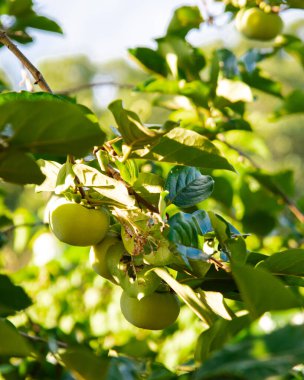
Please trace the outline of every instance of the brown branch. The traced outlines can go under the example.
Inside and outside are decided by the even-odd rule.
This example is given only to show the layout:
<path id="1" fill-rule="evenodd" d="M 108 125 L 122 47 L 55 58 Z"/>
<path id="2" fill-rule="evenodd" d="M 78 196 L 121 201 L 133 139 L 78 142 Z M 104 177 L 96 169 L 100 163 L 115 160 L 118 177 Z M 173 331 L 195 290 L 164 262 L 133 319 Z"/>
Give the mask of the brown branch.
<path id="1" fill-rule="evenodd" d="M 46 340 L 40 337 L 30 335 L 26 333 L 19 331 L 19 334 L 24 337 L 30 340 L 37 342 L 41 342 L 47 344 L 49 344 L 50 343 Z M 63 348 L 67 348 L 68 346 L 69 345 L 64 342 L 55 340 L 57 346 Z"/>
<path id="2" fill-rule="evenodd" d="M 4 31 L 0 30 L 0 43 L 6 46 L 18 59 L 27 69 L 31 74 L 35 80 L 35 84 L 38 84 L 40 88 L 44 91 L 51 93 L 53 93 L 51 89 L 40 72 L 29 60 L 17 47 L 10 39 Z"/>
<path id="3" fill-rule="evenodd" d="M 273 188 L 265 187 L 274 194 L 279 195 L 290 211 L 301 223 L 304 223 L 304 215 L 298 208 L 292 200 L 275 184 L 273 184 Z M 226 146 L 235 151 L 241 156 L 247 159 L 255 169 L 260 170 L 262 169 L 251 157 L 240 149 L 231 144 L 226 141 L 224 136 L 220 134 L 217 136 L 219 140 L 223 142 Z"/>
<path id="4" fill-rule="evenodd" d="M 122 179 L 119 172 L 109 165 L 108 166 L 108 175 L 109 175 L 113 178 L 124 183 L 124 184 L 127 188 L 130 195 L 133 195 L 138 203 L 144 205 L 146 208 L 154 213 L 159 213 L 159 212 L 158 208 L 147 201 L 142 197 L 127 183 Z"/>
<path id="5" fill-rule="evenodd" d="M 135 87 L 135 85 L 126 83 L 126 84 L 119 83 L 112 81 L 108 81 L 104 82 L 96 82 L 88 83 L 73 87 L 68 89 L 57 91 L 56 90 L 56 94 L 62 95 L 66 95 L 67 94 L 81 91 L 89 88 L 105 86 L 111 86 L 116 87 L 122 89 L 131 89 Z"/>

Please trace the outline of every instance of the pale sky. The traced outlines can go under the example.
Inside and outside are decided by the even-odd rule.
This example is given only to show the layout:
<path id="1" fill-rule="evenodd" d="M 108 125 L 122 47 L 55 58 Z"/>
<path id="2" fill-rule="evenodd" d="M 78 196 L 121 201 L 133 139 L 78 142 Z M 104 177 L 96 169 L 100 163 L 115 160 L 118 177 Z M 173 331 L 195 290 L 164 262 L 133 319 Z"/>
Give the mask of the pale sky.
<path id="1" fill-rule="evenodd" d="M 153 38 L 163 35 L 174 10 L 181 5 L 198 5 L 204 15 L 205 9 L 203 5 L 205 1 L 210 4 L 213 0 L 85 0 L 35 0 L 37 13 L 50 17 L 59 23 L 65 32 L 63 36 L 57 34 L 41 32 L 33 32 L 36 41 L 29 45 L 18 45 L 30 60 L 36 65 L 43 59 L 84 53 L 88 55 L 92 61 L 105 62 L 113 58 L 127 57 L 127 48 L 139 46 L 153 46 Z M 232 25 L 225 25 L 224 34 L 220 24 L 217 28 L 203 26 L 199 32 L 193 32 L 190 36 L 191 42 L 200 46 L 209 40 L 224 37 L 226 43 L 238 37 Z M 0 51 L 0 66 L 12 76 L 16 76 L 16 72 L 20 72 L 20 65 L 8 50 L 3 47 Z M 221 13 L 221 7 L 218 2 L 216 7 L 209 7 L 213 13 Z M 218 24 L 226 22 L 219 17 Z"/>

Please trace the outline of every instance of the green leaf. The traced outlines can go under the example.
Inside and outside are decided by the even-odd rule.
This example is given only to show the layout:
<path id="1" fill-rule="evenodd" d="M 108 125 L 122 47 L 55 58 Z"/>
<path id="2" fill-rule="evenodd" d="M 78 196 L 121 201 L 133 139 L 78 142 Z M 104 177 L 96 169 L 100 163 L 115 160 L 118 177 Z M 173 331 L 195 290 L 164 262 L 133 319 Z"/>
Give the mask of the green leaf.
<path id="1" fill-rule="evenodd" d="M 298 298 L 289 288 L 285 287 L 283 283 L 266 270 L 244 265 L 234 264 L 232 267 L 232 273 L 238 286 L 242 298 L 248 310 L 253 318 L 258 318 L 264 313 L 268 311 L 289 309 L 299 307 L 303 304 L 302 300 Z"/>
<path id="2" fill-rule="evenodd" d="M 223 349 L 216 353 L 201 366 L 194 374 L 193 380 L 216 379 L 236 379 L 257 380 L 275 378 L 281 378 L 289 373 L 292 368 L 296 365 L 303 362 L 304 358 L 304 325 L 297 325 L 295 326 L 287 326 L 280 329 L 269 334 L 260 334 L 256 336 L 252 334 L 246 336 L 239 342 L 225 346 Z"/>
<path id="3" fill-rule="evenodd" d="M 128 50 L 131 55 L 132 56 L 141 64 L 147 69 L 151 71 L 161 75 L 165 77 L 166 76 L 168 71 L 166 61 L 159 53 L 151 49 L 144 47 L 139 47 L 137 48 Z"/>
<path id="4" fill-rule="evenodd" d="M 45 177 L 40 170 L 39 167 L 29 154 L 23 152 L 15 149 L 5 149 L 0 155 L 0 178 L 7 182 L 10 182 L 22 185 L 27 184 L 41 184 L 45 178 Z"/>
<path id="5" fill-rule="evenodd" d="M 30 355 L 32 351 L 30 344 L 22 337 L 12 324 L 5 320 L 0 319 L 0 342 L 1 340 L 0 349 L 0 356 L 24 357 Z"/>
<path id="6" fill-rule="evenodd" d="M 164 281 L 175 291 L 192 310 L 198 317 L 208 325 L 212 325 L 215 320 L 219 318 L 219 317 L 210 307 L 203 297 L 199 298 L 195 292 L 187 285 L 184 285 L 175 280 L 165 269 L 161 268 L 153 268 L 152 270 Z"/>
<path id="7" fill-rule="evenodd" d="M 225 244 L 227 248 L 230 253 L 232 263 L 233 262 L 237 262 L 235 263 L 243 264 L 246 262 L 248 254 L 247 255 L 246 244 L 244 238 L 241 236 L 237 236 L 232 239 L 226 240 Z"/>
<path id="8" fill-rule="evenodd" d="M 28 295 L 25 292 L 22 287 L 13 284 L 8 276 L 0 274 L 0 315 L 4 315 L 13 314 L 17 311 L 22 310 L 30 306 L 32 302 Z"/>
<path id="9" fill-rule="evenodd" d="M 285 98 L 284 96 L 284 100 L 283 104 L 278 107 L 275 112 L 275 116 L 278 118 L 287 115 L 298 113 L 302 113 L 304 112 L 303 108 L 304 98 L 304 91 L 300 90 L 301 89 L 297 89 L 289 93 Z"/>
<path id="10" fill-rule="evenodd" d="M 46 17 L 37 15 L 36 14 L 32 14 L 26 17 L 22 17 L 22 19 L 18 19 L 15 25 L 14 24 L 14 29 L 21 29 L 29 27 L 46 31 L 62 34 L 63 32 L 60 26 L 54 21 Z"/>
<path id="11" fill-rule="evenodd" d="M 211 211 L 209 211 L 208 214 L 217 238 L 222 248 L 222 249 L 227 250 L 226 246 L 226 242 L 230 239 L 231 239 L 231 233 L 230 228 L 228 222 L 223 219 L 220 215 L 218 215 Z"/>
<path id="12" fill-rule="evenodd" d="M 205 362 L 213 353 L 221 348 L 243 329 L 251 323 L 251 319 L 246 315 L 230 320 L 222 319 L 217 320 L 210 328 L 202 332 L 198 339 L 196 346 L 195 355 L 195 359 L 200 362 Z"/>
<path id="13" fill-rule="evenodd" d="M 165 58 L 170 71 L 174 79 L 186 79 L 187 81 L 200 80 L 200 71 L 205 67 L 206 61 L 204 56 L 201 50 L 192 46 L 186 41 L 182 38 L 175 35 L 168 35 L 165 37 L 156 39 L 158 46 L 158 53 L 164 58 Z"/>
<path id="14" fill-rule="evenodd" d="M 170 231 L 168 237 L 172 242 L 186 246 L 196 248 L 198 248 L 198 229 L 197 225 L 193 219 L 191 214 L 188 214 L 183 212 L 179 212 L 172 216 L 168 221 L 170 227 Z"/>
<path id="15" fill-rule="evenodd" d="M 80 347 L 73 347 L 66 350 L 62 353 L 60 353 L 60 357 L 65 366 L 70 370 L 71 370 L 76 380 L 102 380 L 107 378 L 107 374 L 110 361 L 110 359 L 106 358 L 97 357 L 93 352 L 88 349 L 84 347 L 78 346 Z"/>
<path id="16" fill-rule="evenodd" d="M 162 135 L 157 131 L 148 128 L 143 125 L 140 120 L 137 114 L 131 111 L 127 110 L 123 108 L 122 100 L 116 100 L 110 104 L 108 108 L 112 113 L 115 119 L 118 126 L 118 129 L 127 145 L 133 148 L 142 148 L 147 144 L 152 143 Z"/>
<path id="17" fill-rule="evenodd" d="M 159 200 L 160 194 L 163 189 L 164 182 L 162 178 L 156 174 L 150 173 L 139 173 L 138 178 L 134 183 L 132 187 L 135 191 L 138 194 L 147 201 L 152 204 L 156 204 L 157 205 Z"/>
<path id="18" fill-rule="evenodd" d="M 218 69 L 226 79 L 234 79 L 239 77 L 239 72 L 237 59 L 234 53 L 231 51 L 227 49 L 217 49 L 214 54 L 214 58 L 215 62 L 213 64 L 217 63 Z M 213 79 L 215 80 L 218 76 L 216 74 Z"/>
<path id="19" fill-rule="evenodd" d="M 87 153 L 89 149 L 96 145 L 102 145 L 105 135 L 100 129 L 95 116 L 87 108 L 73 104 L 54 95 L 48 94 L 33 94 L 24 92 L 20 93 L 0 94 L 0 128 L 7 137 L 7 142 L 11 148 L 35 153 L 59 155 L 63 156 L 70 154 L 77 156 L 83 156 Z"/>
<path id="20" fill-rule="evenodd" d="M 39 166 L 41 171 L 45 176 L 46 177 L 44 182 L 40 185 L 35 187 L 35 191 L 37 192 L 46 191 L 55 191 L 56 186 L 57 182 L 57 178 L 62 165 L 54 161 L 49 161 L 41 159 L 36 162 Z"/>
<path id="21" fill-rule="evenodd" d="M 203 20 L 200 12 L 198 6 L 184 6 L 175 10 L 175 11 L 168 27 L 167 32 L 168 36 L 170 34 L 179 36 L 184 38 L 190 30 L 194 29 L 198 29 Z"/>
<path id="22" fill-rule="evenodd" d="M 282 87 L 280 83 L 275 81 L 260 74 L 260 70 L 261 69 L 257 68 L 251 72 L 242 71 L 242 79 L 248 86 L 252 87 L 269 94 L 275 96 L 279 98 L 283 98 L 281 93 Z"/>
<path id="23" fill-rule="evenodd" d="M 127 188 L 122 181 L 116 180 L 103 174 L 96 169 L 83 164 L 76 164 L 73 166 L 73 170 L 80 182 L 80 186 L 92 187 L 99 193 L 103 196 L 126 206 L 131 207 L 135 205 L 135 201 L 134 197 L 130 196 Z"/>
<path id="24" fill-rule="evenodd" d="M 153 146 L 149 152 L 145 150 L 138 150 L 132 153 L 132 157 L 148 159 L 163 162 L 168 162 L 178 164 L 203 168 L 224 169 L 234 171 L 234 169 L 225 158 L 221 156 L 219 151 L 215 145 L 208 139 L 195 132 L 178 127 L 173 129 L 163 136 L 162 136 L 157 144 Z"/>
<path id="25" fill-rule="evenodd" d="M 304 249 L 290 249 L 288 250 L 276 253 L 268 257 L 257 265 L 258 268 L 264 268 L 273 273 L 273 274 L 282 275 L 304 276 Z"/>
<path id="26" fill-rule="evenodd" d="M 182 95 L 190 99 L 197 105 L 203 107 L 208 107 L 208 97 L 210 92 L 208 84 L 203 82 L 200 80 L 194 80 L 190 82 L 185 82 L 185 80 L 175 80 L 160 78 L 161 79 L 150 78 L 150 79 L 136 86 L 136 90 L 143 92 L 154 93 L 159 93 L 169 95 L 169 94 L 176 95 Z"/>
<path id="27" fill-rule="evenodd" d="M 191 167 L 176 166 L 171 169 L 166 180 L 165 189 L 169 191 L 167 198 L 168 204 L 172 203 L 179 207 L 186 208 L 191 207 L 204 200 L 208 198 L 212 194 L 214 182 L 211 176 L 202 175 L 198 169 Z"/>
<path id="28" fill-rule="evenodd" d="M 272 173 L 268 173 L 264 171 L 260 170 L 253 171 L 248 173 L 259 182 L 263 186 L 268 189 L 273 193 L 281 196 L 281 192 L 282 192 L 290 196 L 294 195 L 294 172 L 291 170 L 283 170 L 278 172 Z"/>

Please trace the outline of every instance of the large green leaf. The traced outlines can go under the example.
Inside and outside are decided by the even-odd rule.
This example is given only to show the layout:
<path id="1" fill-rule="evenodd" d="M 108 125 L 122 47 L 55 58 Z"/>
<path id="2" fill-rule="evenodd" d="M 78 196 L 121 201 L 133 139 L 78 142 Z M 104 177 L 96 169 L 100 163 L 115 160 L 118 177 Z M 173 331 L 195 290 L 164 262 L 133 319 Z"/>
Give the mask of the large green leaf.
<path id="1" fill-rule="evenodd" d="M 287 326 L 280 329 L 269 334 L 260 334 L 256 336 L 252 334 L 246 336 L 240 342 L 228 345 L 208 359 L 197 371 L 193 377 L 193 380 L 229 379 L 250 380 L 257 380 L 275 378 L 281 378 L 289 372 L 294 366 L 303 362 L 304 358 L 304 325 L 298 325 L 296 326 Z"/>
<path id="2" fill-rule="evenodd" d="M 276 253 L 270 256 L 264 260 L 260 262 L 257 266 L 259 268 L 264 268 L 275 274 L 279 275 L 283 275 L 304 276 L 304 249 L 290 249 L 288 250 Z"/>
<path id="3" fill-rule="evenodd" d="M 132 111 L 127 110 L 123 108 L 122 100 L 116 100 L 110 104 L 108 108 L 112 113 L 117 123 L 118 129 L 122 136 L 124 140 L 125 144 L 133 148 L 143 148 L 146 144 L 153 143 L 163 133 L 146 127 L 142 124 L 137 114 Z"/>
<path id="4" fill-rule="evenodd" d="M 267 311 L 290 309 L 291 308 L 300 307 L 304 302 L 298 297 L 278 279 L 265 269 L 256 268 L 246 265 L 234 264 L 232 267 L 232 273 L 238 286 L 242 298 L 252 317 L 257 318 Z"/>
<path id="5" fill-rule="evenodd" d="M 5 320 L 0 319 L 0 356 L 6 356 L 21 357 L 30 355 L 32 351 L 30 344 L 22 337 L 12 324 Z"/>
<path id="6" fill-rule="evenodd" d="M 168 203 L 173 203 L 179 207 L 183 207 L 185 208 L 193 206 L 198 203 L 208 198 L 212 194 L 214 182 L 211 176 L 202 175 L 199 170 L 193 167 L 176 166 L 171 169 L 167 178 L 165 186 L 165 189 L 169 191 L 167 198 Z"/>
<path id="7" fill-rule="evenodd" d="M 174 290 L 192 310 L 198 317 L 208 325 L 212 325 L 214 321 L 221 317 L 215 313 L 215 312 L 208 304 L 201 294 L 201 298 L 187 285 L 182 284 L 175 280 L 165 269 L 161 268 L 154 268 L 153 271 Z"/>
<path id="8" fill-rule="evenodd" d="M 60 354 L 60 358 L 64 364 L 74 375 L 76 380 L 102 380 L 107 378 L 107 373 L 110 359 L 97 357 L 93 352 L 88 349 L 84 347 L 79 346 L 77 347 L 72 347 L 66 350 Z"/>
<path id="9" fill-rule="evenodd" d="M 195 132 L 178 127 L 173 129 L 160 138 L 159 142 L 148 152 L 145 150 L 138 150 L 132 153 L 133 157 L 148 159 L 163 162 L 168 162 L 178 164 L 203 168 L 224 169 L 234 171 L 234 169 L 225 158 L 221 156 L 219 151 L 215 145 L 208 139 Z"/>
<path id="10" fill-rule="evenodd" d="M 6 143 L 13 148 L 34 153 L 61 155 L 72 154 L 78 156 L 82 156 L 86 154 L 91 147 L 103 144 L 105 136 L 98 125 L 96 117 L 86 108 L 69 102 L 51 94 L 45 95 L 26 93 L 15 93 L 7 95 L 0 95 L 0 130 L 6 139 Z"/>
<path id="11" fill-rule="evenodd" d="M 24 152 L 14 149 L 6 149 L 4 152 L 0 153 L 0 178 L 7 182 L 10 182 L 22 185 L 27 184 L 41 184 L 45 177 L 40 170 L 39 167 L 34 160 L 30 155 Z"/>
<path id="12" fill-rule="evenodd" d="M 233 318 L 232 320 L 222 319 L 217 320 L 210 328 L 202 332 L 197 342 L 195 353 L 195 358 L 197 361 L 204 362 L 213 352 L 218 350 L 221 348 L 244 328 L 248 326 L 252 322 L 248 315 L 244 315 L 237 318 Z"/>
<path id="13" fill-rule="evenodd" d="M 151 173 L 139 173 L 138 178 L 134 183 L 132 187 L 135 191 L 138 194 L 147 201 L 152 204 L 157 205 L 159 200 L 160 194 L 163 189 L 163 179 L 159 176 L 155 174 Z"/>
<path id="14" fill-rule="evenodd" d="M 31 300 L 22 288 L 19 286 L 14 285 L 11 281 L 8 276 L 4 275 L 0 275 L 0 315 L 4 315 L 13 314 L 17 311 L 19 311 L 26 308 L 32 304 Z"/>
<path id="15" fill-rule="evenodd" d="M 127 188 L 123 182 L 107 176 L 103 174 L 96 169 L 83 164 L 75 164 L 73 167 L 73 171 L 77 176 L 80 182 L 80 186 L 92 187 L 99 193 L 103 196 L 109 199 L 113 200 L 118 203 L 131 207 L 135 205 L 135 201 L 134 197 L 130 196 Z"/>

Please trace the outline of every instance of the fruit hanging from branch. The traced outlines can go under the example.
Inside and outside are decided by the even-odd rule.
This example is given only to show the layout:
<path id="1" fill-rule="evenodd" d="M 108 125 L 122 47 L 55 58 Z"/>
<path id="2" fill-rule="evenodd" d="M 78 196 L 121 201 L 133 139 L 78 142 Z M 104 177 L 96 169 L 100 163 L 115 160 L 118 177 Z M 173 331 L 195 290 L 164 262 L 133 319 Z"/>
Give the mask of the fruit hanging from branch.
<path id="1" fill-rule="evenodd" d="M 271 12 L 267 13 L 256 6 L 252 8 L 244 8 L 239 11 L 236 17 L 236 27 L 239 32 L 243 35 L 249 39 L 264 41 L 272 40 L 278 35 L 280 34 L 283 28 L 283 22 L 280 16 L 276 13 Z"/>

